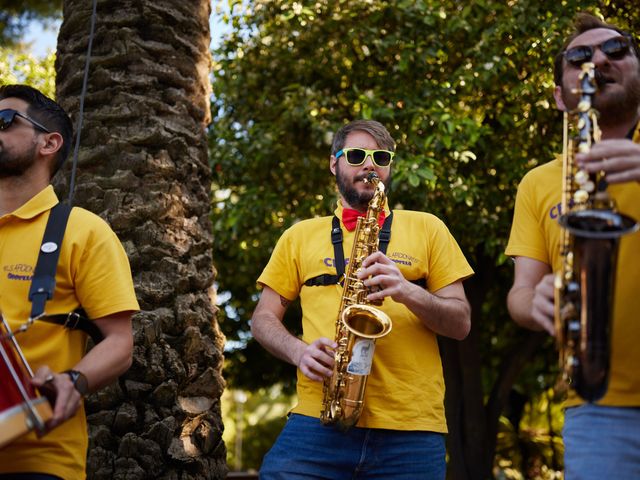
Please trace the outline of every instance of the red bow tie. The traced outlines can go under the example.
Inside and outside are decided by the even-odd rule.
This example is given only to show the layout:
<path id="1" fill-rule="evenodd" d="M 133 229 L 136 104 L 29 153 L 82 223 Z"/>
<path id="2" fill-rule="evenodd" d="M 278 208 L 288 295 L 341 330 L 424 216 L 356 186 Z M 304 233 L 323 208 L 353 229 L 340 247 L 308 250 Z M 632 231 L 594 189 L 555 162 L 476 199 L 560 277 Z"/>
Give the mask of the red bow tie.
<path id="1" fill-rule="evenodd" d="M 356 210 L 348 208 L 343 208 L 342 221 L 344 225 L 348 231 L 352 231 L 355 229 L 358 217 L 365 217 L 365 212 L 360 212 Z M 378 217 L 378 223 L 381 228 L 384 223 L 386 215 L 383 210 Z"/>

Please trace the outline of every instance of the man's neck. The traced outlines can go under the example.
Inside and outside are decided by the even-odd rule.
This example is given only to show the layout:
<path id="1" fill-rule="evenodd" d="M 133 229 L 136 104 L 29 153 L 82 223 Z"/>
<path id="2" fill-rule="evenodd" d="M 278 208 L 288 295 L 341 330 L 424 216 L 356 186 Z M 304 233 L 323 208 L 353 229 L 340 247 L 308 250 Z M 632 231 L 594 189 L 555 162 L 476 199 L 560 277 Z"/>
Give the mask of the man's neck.
<path id="1" fill-rule="evenodd" d="M 36 181 L 33 178 L 17 177 L 6 178 L 0 179 L 0 217 L 16 210 L 26 203 L 32 198 L 49 185 L 48 180 L 41 179 Z"/>
<path id="2" fill-rule="evenodd" d="M 632 112 L 626 116 L 619 117 L 610 123 L 606 122 L 605 118 L 601 120 L 599 125 L 601 130 L 603 140 L 609 139 L 624 138 L 635 127 L 639 120 L 639 116 L 638 112 Z"/>
<path id="3" fill-rule="evenodd" d="M 359 212 L 364 213 L 367 211 L 367 206 L 363 207 L 365 208 L 360 208 L 350 205 L 342 195 L 339 195 L 339 201 L 343 209 L 348 209 L 355 210 Z"/>

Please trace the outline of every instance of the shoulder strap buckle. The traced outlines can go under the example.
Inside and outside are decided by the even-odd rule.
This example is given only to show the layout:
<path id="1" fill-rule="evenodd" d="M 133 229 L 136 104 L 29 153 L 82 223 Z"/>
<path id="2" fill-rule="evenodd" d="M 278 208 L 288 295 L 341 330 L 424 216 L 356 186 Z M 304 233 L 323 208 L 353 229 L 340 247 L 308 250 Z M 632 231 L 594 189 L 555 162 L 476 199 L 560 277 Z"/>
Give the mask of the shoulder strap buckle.
<path id="1" fill-rule="evenodd" d="M 78 328 L 78 325 L 81 319 L 82 318 L 78 312 L 74 311 L 70 312 L 69 312 L 63 325 L 63 327 L 73 330 Z"/>

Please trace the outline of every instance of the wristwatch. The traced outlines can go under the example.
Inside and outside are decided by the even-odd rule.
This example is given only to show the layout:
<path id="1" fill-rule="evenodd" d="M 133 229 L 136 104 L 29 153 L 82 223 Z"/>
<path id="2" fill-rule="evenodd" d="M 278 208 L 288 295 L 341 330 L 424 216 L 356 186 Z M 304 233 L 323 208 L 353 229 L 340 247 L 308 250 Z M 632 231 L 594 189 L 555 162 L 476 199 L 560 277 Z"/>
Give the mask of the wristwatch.
<path id="1" fill-rule="evenodd" d="M 67 370 L 61 373 L 67 374 L 70 378 L 75 388 L 80 394 L 81 396 L 85 397 L 88 393 L 89 388 L 88 387 L 88 381 L 86 377 L 83 373 L 76 370 Z"/>

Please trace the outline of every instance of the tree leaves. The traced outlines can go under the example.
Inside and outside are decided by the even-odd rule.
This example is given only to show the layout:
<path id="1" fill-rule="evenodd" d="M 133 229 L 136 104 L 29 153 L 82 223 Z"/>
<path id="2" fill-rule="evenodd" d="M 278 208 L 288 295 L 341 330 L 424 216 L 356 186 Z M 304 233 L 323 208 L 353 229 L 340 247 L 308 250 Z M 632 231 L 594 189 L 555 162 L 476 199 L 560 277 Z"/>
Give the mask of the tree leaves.
<path id="1" fill-rule="evenodd" d="M 433 212 L 447 223 L 474 267 L 481 263 L 478 256 L 487 256 L 496 268 L 505 268 L 503 283 L 485 286 L 491 291 L 486 322 L 509 323 L 504 302 L 511 272 L 503 254 L 508 235 L 517 184 L 527 170 L 550 159 L 559 148 L 561 124 L 553 102 L 552 60 L 576 11 L 595 8 L 598 2 L 577 0 L 441 2 L 436 0 L 359 2 L 319 0 L 294 2 L 287 0 L 255 0 L 242 11 L 234 1 L 228 18 L 232 31 L 214 53 L 213 112 L 217 112 L 211 128 L 211 161 L 215 169 L 214 190 L 231 193 L 216 204 L 214 215 L 216 242 L 215 260 L 219 272 L 220 290 L 231 292 L 227 306 L 239 313 L 239 320 L 223 327 L 228 338 L 238 339 L 238 329 L 245 330 L 258 293 L 254 283 L 283 229 L 303 218 L 331 213 L 335 202 L 334 180 L 327 168 L 332 133 L 345 122 L 359 118 L 375 118 L 387 126 L 398 144 L 390 200 L 392 206 Z M 602 12 L 619 13 L 625 9 L 602 1 Z M 498 344 L 509 343 L 497 334 Z"/>
<path id="2" fill-rule="evenodd" d="M 46 95 L 55 99 L 55 71 L 54 66 L 55 58 L 55 54 L 51 53 L 43 59 L 39 59 L 28 53 L 22 53 L 20 47 L 0 47 L 0 84 L 5 84 L 24 83 L 38 89 Z"/>

